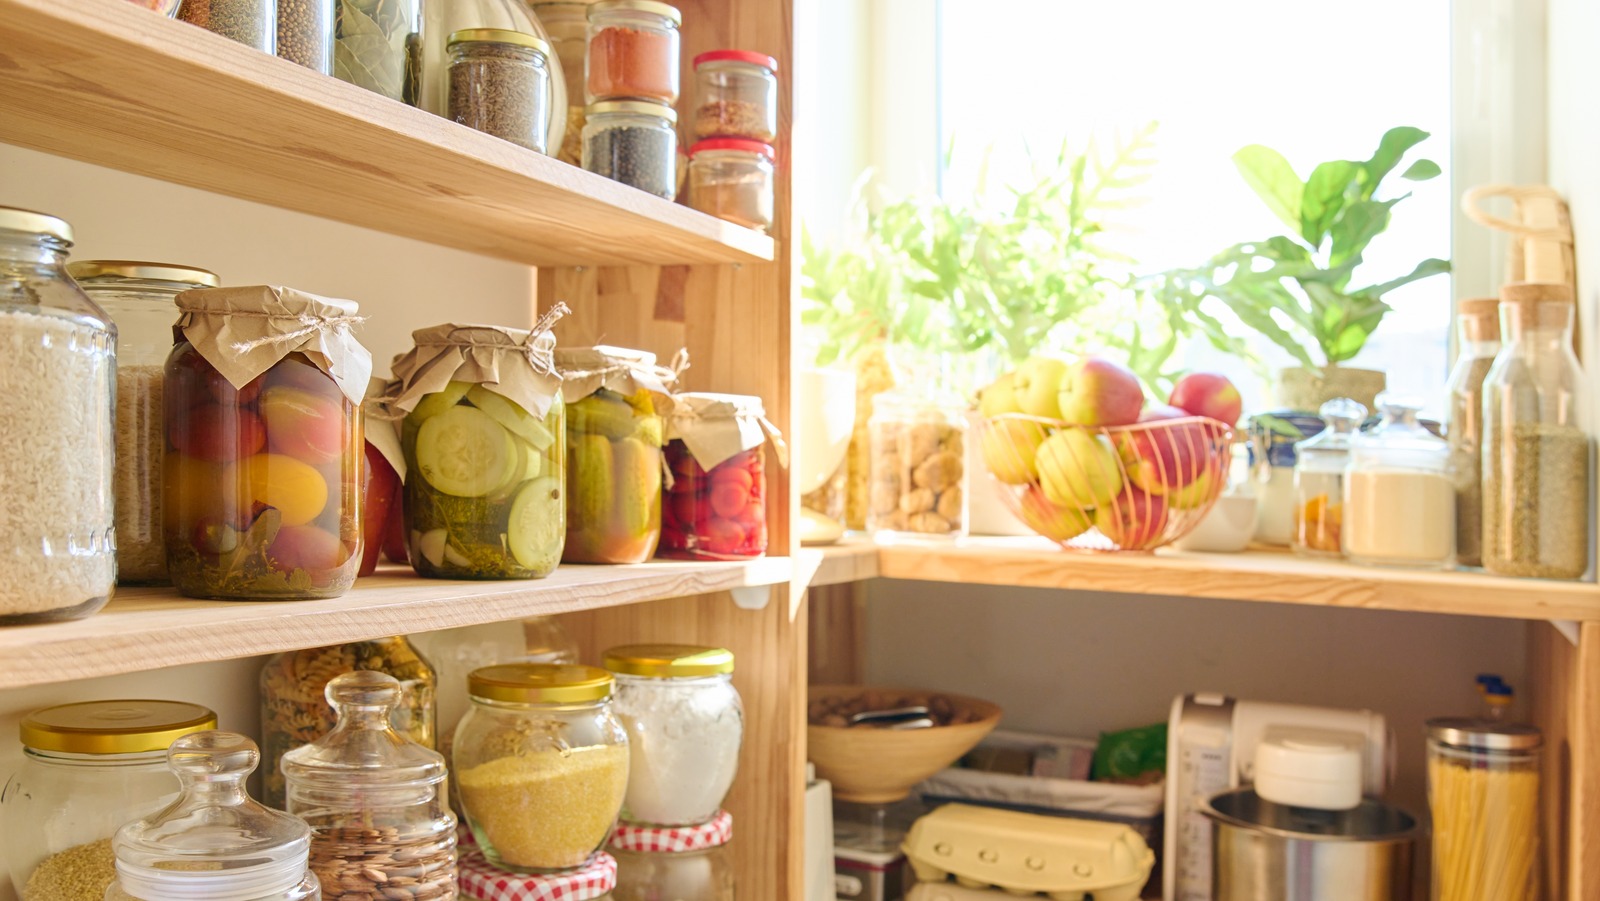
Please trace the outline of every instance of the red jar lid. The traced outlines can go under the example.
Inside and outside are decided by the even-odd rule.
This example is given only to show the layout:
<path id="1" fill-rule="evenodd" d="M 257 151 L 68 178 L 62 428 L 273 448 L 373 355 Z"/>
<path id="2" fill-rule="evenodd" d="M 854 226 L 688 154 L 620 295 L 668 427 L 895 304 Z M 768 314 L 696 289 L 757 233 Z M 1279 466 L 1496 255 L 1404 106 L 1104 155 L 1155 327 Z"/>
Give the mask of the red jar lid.
<path id="1" fill-rule="evenodd" d="M 701 152 L 721 150 L 735 150 L 763 155 L 770 160 L 775 160 L 775 152 L 772 146 L 762 142 L 746 139 L 724 138 L 714 138 L 699 141 L 692 145 L 689 151 L 690 158 Z"/>
<path id="2" fill-rule="evenodd" d="M 758 52 L 730 49 L 724 49 L 705 52 L 698 55 L 693 60 L 694 69 L 698 69 L 702 63 L 717 61 L 737 61 L 762 66 L 776 73 L 779 64 L 774 58 Z"/>

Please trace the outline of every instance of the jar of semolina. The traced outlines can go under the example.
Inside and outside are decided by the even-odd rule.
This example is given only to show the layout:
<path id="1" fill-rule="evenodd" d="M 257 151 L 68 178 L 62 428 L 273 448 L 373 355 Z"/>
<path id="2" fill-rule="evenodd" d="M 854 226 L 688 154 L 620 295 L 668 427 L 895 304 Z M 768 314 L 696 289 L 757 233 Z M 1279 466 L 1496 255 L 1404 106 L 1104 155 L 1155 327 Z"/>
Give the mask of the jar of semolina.
<path id="1" fill-rule="evenodd" d="M 629 773 L 628 736 L 611 710 L 612 674 L 593 667 L 555 664 L 507 664 L 478 669 L 469 676 L 470 709 L 458 725 L 452 751 L 452 766 L 466 820 L 480 849 L 491 864 L 514 873 L 555 873 L 583 867 L 608 839 L 623 804 Z"/>

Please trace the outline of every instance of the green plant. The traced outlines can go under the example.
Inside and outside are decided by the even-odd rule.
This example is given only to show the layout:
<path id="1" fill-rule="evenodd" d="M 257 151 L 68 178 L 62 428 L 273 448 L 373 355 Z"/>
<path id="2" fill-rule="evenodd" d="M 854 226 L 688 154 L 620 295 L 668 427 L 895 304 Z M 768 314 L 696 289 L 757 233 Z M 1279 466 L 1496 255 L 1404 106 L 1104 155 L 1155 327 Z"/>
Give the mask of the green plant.
<path id="1" fill-rule="evenodd" d="M 1389 227 L 1392 208 L 1411 194 L 1380 200 L 1374 198 L 1382 182 L 1428 133 L 1412 127 L 1397 127 L 1385 133 L 1373 157 L 1365 161 L 1336 160 L 1319 164 L 1303 182 L 1282 154 L 1260 145 L 1245 146 L 1232 157 L 1242 176 L 1259 197 L 1291 230 L 1290 234 L 1234 245 L 1198 268 L 1168 271 L 1146 282 L 1169 309 L 1184 309 L 1199 318 L 1194 327 L 1223 349 L 1238 352 L 1238 341 L 1229 339 L 1220 320 L 1201 309 L 1207 297 L 1219 300 L 1239 321 L 1310 368 L 1338 364 L 1354 358 L 1391 308 L 1382 297 L 1402 285 L 1451 270 L 1448 261 L 1430 258 L 1419 263 L 1408 275 L 1355 288 L 1349 287 L 1371 241 Z M 1439 176 L 1441 169 L 1430 159 L 1416 159 L 1399 176 L 1417 183 Z M 1311 348 L 1321 353 L 1321 362 L 1312 357 Z"/>

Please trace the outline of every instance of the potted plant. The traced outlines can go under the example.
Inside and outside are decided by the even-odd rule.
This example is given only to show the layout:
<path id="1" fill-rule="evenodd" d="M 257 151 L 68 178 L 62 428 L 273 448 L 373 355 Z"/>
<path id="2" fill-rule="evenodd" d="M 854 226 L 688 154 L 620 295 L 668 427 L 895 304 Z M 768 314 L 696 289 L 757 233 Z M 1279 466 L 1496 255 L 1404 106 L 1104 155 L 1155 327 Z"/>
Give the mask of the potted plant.
<path id="1" fill-rule="evenodd" d="M 1220 301 L 1244 325 L 1291 355 L 1300 365 L 1280 371 L 1276 384 L 1277 401 L 1291 409 L 1316 410 L 1326 399 L 1352 397 L 1372 409 L 1375 396 L 1385 388 L 1384 372 L 1344 366 L 1358 354 L 1391 308 L 1382 298 L 1395 288 L 1451 270 L 1448 261 L 1429 258 L 1398 278 L 1352 287 L 1355 270 L 1363 263 L 1368 245 L 1390 225 L 1392 208 L 1411 194 L 1377 200 L 1381 184 L 1429 133 L 1413 127 L 1398 127 L 1386 132 L 1368 161 L 1335 160 L 1321 163 L 1303 181 L 1280 153 L 1260 145 L 1245 146 L 1232 157 L 1246 183 L 1289 228 L 1289 233 L 1231 246 L 1198 268 L 1168 271 L 1153 281 L 1168 308 L 1188 306 L 1198 311 L 1205 298 Z M 1439 176 L 1439 165 L 1419 157 L 1400 173 L 1400 179 L 1419 183 Z"/>

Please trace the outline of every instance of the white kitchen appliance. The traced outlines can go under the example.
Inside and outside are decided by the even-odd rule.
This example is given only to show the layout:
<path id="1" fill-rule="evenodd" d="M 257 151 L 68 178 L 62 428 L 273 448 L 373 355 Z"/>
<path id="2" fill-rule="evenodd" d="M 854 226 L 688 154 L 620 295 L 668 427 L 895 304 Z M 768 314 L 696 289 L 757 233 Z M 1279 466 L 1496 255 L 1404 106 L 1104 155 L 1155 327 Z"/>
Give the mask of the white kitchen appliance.
<path id="1" fill-rule="evenodd" d="M 1255 784 L 1258 750 L 1265 740 L 1274 746 L 1286 735 L 1316 735 L 1325 743 L 1345 745 L 1358 752 L 1362 791 L 1367 797 L 1381 797 L 1394 771 L 1393 739 L 1381 714 L 1370 712 L 1240 700 L 1218 693 L 1194 693 L 1175 698 L 1169 724 L 1163 896 L 1168 901 L 1213 901 L 1212 825 L 1202 811 L 1205 800 L 1221 792 Z M 1274 759 L 1270 749 L 1266 759 Z"/>

